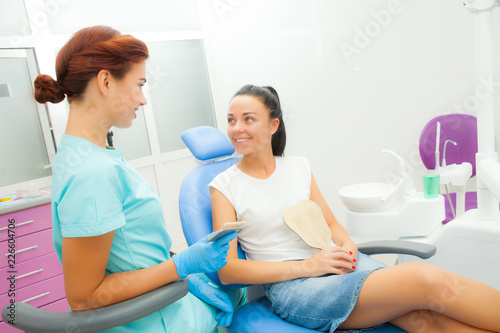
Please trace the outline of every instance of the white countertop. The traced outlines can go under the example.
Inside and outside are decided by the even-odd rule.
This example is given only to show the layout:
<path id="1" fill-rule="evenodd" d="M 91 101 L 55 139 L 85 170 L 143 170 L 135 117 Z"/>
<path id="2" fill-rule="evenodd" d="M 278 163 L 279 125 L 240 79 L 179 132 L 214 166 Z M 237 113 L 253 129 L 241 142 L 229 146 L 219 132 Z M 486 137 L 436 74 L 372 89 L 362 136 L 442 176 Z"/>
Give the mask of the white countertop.
<path id="1" fill-rule="evenodd" d="M 26 209 L 46 204 L 51 202 L 50 192 L 44 191 L 40 196 L 33 198 L 21 198 L 17 200 L 12 200 L 4 202 L 0 202 L 0 215 L 3 215 L 9 213 Z M 12 199 L 17 199 L 16 197 Z"/>

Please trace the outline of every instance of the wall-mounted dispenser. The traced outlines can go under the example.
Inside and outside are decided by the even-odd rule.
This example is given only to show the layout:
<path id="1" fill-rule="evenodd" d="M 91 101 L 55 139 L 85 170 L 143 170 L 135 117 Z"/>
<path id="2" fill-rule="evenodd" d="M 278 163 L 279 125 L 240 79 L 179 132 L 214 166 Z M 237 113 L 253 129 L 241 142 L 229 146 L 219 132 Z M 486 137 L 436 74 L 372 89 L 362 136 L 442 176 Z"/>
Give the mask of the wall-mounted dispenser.
<path id="1" fill-rule="evenodd" d="M 1 83 L 0 84 L 0 98 L 5 97 L 11 97 L 12 95 L 11 91 L 10 86 L 9 84 Z"/>

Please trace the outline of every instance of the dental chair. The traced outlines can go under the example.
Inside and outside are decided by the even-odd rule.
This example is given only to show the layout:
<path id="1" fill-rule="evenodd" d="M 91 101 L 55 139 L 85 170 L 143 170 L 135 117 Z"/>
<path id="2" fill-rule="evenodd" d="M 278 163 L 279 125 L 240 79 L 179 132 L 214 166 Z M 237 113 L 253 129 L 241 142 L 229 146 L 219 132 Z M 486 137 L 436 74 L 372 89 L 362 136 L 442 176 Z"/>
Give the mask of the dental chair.
<path id="1" fill-rule="evenodd" d="M 188 291 L 187 283 L 183 280 L 178 280 L 157 289 L 123 302 L 101 308 L 91 310 L 76 312 L 55 312 L 39 309 L 22 302 L 11 303 L 2 310 L 2 318 L 6 324 L 11 320 L 15 319 L 15 325 L 10 325 L 24 332 L 37 333 L 63 333 L 72 332 L 87 333 L 99 331 L 122 325 L 144 317 L 165 307 L 186 295 Z"/>
<path id="2" fill-rule="evenodd" d="M 186 131 L 181 135 L 182 139 L 198 161 L 199 165 L 192 170 L 185 178 L 181 186 L 179 201 L 180 216 L 184 235 L 188 244 L 191 245 L 213 231 L 210 195 L 208 185 L 214 177 L 239 161 L 240 157 L 233 157 L 234 149 L 228 137 L 217 129 L 212 127 L 203 126 L 193 128 Z M 274 313 L 270 303 L 264 295 L 261 285 L 260 287 L 262 292 L 258 298 L 252 300 L 251 291 L 247 292 L 249 302 L 237 310 L 234 314 L 232 323 L 225 331 L 242 333 L 247 332 L 297 333 L 316 332 L 312 330 L 292 324 L 282 319 Z M 397 241 L 363 243 L 358 246 L 359 250 L 366 254 L 389 253 L 401 253 L 415 255 L 425 259 L 435 254 L 435 246 L 420 243 Z M 387 324 L 369 331 L 376 333 L 405 332 L 391 324 Z M 216 273 L 206 274 L 213 282 L 226 289 L 248 287 L 245 285 L 222 285 Z M 238 244 L 238 256 L 241 260 L 246 258 L 244 253 Z"/>
<path id="3" fill-rule="evenodd" d="M 472 166 L 472 173 L 470 177 L 476 176 L 476 153 L 478 152 L 477 129 L 477 118 L 473 116 L 464 114 L 448 114 L 436 117 L 430 120 L 424 127 L 421 133 L 419 144 L 419 150 L 422 161 L 425 167 L 430 170 L 434 170 L 436 166 L 436 158 L 438 159 L 438 166 L 443 173 L 451 168 L 450 166 L 468 163 Z M 477 199 L 476 192 L 465 192 L 465 182 L 469 179 L 466 177 L 460 177 L 453 179 L 450 177 L 448 181 L 442 177 L 441 184 L 452 185 L 456 185 L 456 193 L 449 193 L 449 200 L 446 193 L 442 195 L 445 197 L 445 208 L 446 216 L 442 223 L 447 223 L 455 217 L 466 211 L 477 207 Z M 436 157 L 437 121 L 440 123 L 440 127 L 439 152 Z M 443 156 L 440 160 L 438 156 Z"/>

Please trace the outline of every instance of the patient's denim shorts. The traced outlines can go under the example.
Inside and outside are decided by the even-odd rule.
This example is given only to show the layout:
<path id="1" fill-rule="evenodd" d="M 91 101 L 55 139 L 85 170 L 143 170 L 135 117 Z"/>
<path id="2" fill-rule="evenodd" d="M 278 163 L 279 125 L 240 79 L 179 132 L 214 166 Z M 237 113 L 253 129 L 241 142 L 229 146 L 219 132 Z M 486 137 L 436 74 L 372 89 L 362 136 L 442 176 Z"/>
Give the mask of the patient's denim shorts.
<path id="1" fill-rule="evenodd" d="M 356 269 L 352 273 L 341 275 L 327 275 L 319 277 L 296 279 L 277 283 L 265 284 L 264 287 L 267 298 L 271 301 L 274 311 L 282 318 L 292 323 L 318 331 L 332 332 L 348 318 L 356 303 L 362 285 L 367 276 L 375 270 L 386 267 L 386 265 L 362 253 L 358 253 Z"/>

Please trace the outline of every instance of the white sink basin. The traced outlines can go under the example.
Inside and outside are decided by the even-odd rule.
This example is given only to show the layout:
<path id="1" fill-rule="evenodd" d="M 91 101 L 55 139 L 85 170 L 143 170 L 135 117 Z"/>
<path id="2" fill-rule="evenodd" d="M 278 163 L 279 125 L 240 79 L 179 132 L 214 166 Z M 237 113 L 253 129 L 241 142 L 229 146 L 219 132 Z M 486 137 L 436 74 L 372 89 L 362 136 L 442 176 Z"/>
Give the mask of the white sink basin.
<path id="1" fill-rule="evenodd" d="M 365 183 L 363 184 L 350 185 L 339 190 L 339 195 L 346 208 L 352 211 L 364 213 L 382 211 L 391 208 L 395 203 L 397 191 L 395 191 L 395 186 L 390 184 L 382 183 Z"/>

